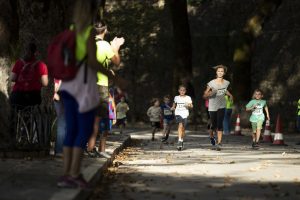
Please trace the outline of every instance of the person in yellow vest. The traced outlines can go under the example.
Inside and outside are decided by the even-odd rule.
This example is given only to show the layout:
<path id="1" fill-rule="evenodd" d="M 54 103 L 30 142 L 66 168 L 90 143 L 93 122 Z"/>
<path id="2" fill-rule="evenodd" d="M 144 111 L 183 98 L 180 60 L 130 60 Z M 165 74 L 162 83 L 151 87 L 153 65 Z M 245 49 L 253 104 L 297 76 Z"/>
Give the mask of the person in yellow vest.
<path id="1" fill-rule="evenodd" d="M 98 84 L 100 95 L 100 105 L 98 109 L 97 114 L 94 125 L 94 130 L 93 134 L 89 140 L 87 150 L 88 155 L 91 157 L 101 157 L 110 158 L 110 155 L 105 152 L 106 146 L 106 139 L 111 128 L 109 117 L 109 82 L 108 78 L 105 74 L 98 72 L 97 74 L 98 80 L 97 84 Z M 94 24 L 94 27 L 97 33 L 96 37 L 97 53 L 97 59 L 106 69 L 110 70 L 109 66 L 111 61 L 115 65 L 119 66 L 120 62 L 119 50 L 120 46 L 124 44 L 124 38 L 115 37 L 110 43 L 104 40 L 104 38 L 107 32 L 107 26 L 104 21 L 99 21 Z M 101 133 L 100 138 L 100 142 L 98 152 L 95 146 L 97 136 L 99 132 Z M 102 126 L 100 131 L 99 126 Z"/>
<path id="2" fill-rule="evenodd" d="M 225 135 L 229 135 L 231 131 L 231 117 L 233 104 L 233 100 L 227 95 L 225 95 L 226 104 L 224 117 L 223 124 L 223 134 Z"/>
<path id="3" fill-rule="evenodd" d="M 300 99 L 298 100 L 297 113 L 297 132 L 300 133 Z M 299 144 L 300 146 L 300 141 Z"/>

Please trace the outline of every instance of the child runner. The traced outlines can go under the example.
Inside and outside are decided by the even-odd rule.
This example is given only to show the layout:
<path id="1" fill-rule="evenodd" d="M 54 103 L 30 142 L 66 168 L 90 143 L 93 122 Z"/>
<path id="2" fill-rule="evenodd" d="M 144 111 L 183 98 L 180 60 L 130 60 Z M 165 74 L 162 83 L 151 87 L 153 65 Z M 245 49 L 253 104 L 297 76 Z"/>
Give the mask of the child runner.
<path id="1" fill-rule="evenodd" d="M 125 101 L 125 97 L 123 97 L 125 96 L 121 97 L 120 102 L 117 104 L 116 109 L 116 114 L 117 120 L 116 125 L 119 129 L 120 127 L 120 134 L 122 134 L 126 124 L 126 114 L 129 110 L 129 106 L 128 105 Z"/>
<path id="2" fill-rule="evenodd" d="M 155 133 L 160 127 L 161 111 L 159 99 L 155 98 L 151 101 L 152 105 L 147 111 L 147 115 L 149 118 L 151 123 L 152 131 L 152 139 L 150 140 L 154 141 L 155 135 Z"/>
<path id="3" fill-rule="evenodd" d="M 209 98 L 209 104 L 208 108 L 211 120 L 211 129 L 215 132 L 217 131 L 218 138 L 217 145 L 217 150 L 221 150 L 220 148 L 222 140 L 223 128 L 223 122 L 226 104 L 225 95 L 226 94 L 231 98 L 229 99 L 233 99 L 233 97 L 229 91 L 227 89 L 230 83 L 230 82 L 224 79 L 223 78 L 223 77 L 227 71 L 227 67 L 223 65 L 219 65 L 213 68 L 216 70 L 216 79 L 211 80 L 207 85 L 207 89 L 205 91 L 203 97 L 206 98 L 204 99 Z M 215 143 L 215 138 L 212 133 L 210 137 L 211 143 L 214 147 Z"/>
<path id="4" fill-rule="evenodd" d="M 172 108 L 172 110 L 175 110 L 175 115 L 176 121 L 178 124 L 178 143 L 177 148 L 180 152 L 183 148 L 183 139 L 185 135 L 185 130 L 187 123 L 187 119 L 189 115 L 189 109 L 193 108 L 192 100 L 191 97 L 186 95 L 186 87 L 182 85 L 180 85 L 178 90 L 179 94 L 178 96 L 175 96 L 174 101 Z"/>
<path id="5" fill-rule="evenodd" d="M 253 139 L 252 146 L 253 148 L 258 147 L 259 147 L 259 144 L 258 144 L 260 136 L 263 123 L 265 119 L 265 116 L 263 110 L 264 108 L 267 116 L 267 120 L 270 120 L 268 108 L 265 100 L 262 99 L 263 95 L 261 90 L 260 89 L 256 89 L 253 94 L 252 99 L 246 106 L 246 111 L 252 111 L 252 115 L 250 116 L 250 120 L 252 127 L 252 133 L 253 131 L 252 138 Z"/>
<path id="6" fill-rule="evenodd" d="M 164 103 L 161 107 L 163 116 L 163 136 L 161 140 L 162 142 L 166 142 L 168 139 L 172 124 L 172 123 L 174 119 L 174 115 L 171 109 L 170 102 L 170 97 L 171 96 L 168 95 L 164 96 Z"/>

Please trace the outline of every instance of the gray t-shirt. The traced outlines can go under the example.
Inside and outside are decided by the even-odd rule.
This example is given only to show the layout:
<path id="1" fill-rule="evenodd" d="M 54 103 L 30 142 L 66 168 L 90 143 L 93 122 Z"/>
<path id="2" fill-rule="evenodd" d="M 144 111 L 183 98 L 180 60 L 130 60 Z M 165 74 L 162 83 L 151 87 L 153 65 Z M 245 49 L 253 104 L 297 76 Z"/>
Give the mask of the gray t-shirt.
<path id="1" fill-rule="evenodd" d="M 218 84 L 215 79 L 206 84 L 212 89 L 213 93 L 214 94 L 210 97 L 209 98 L 209 103 L 208 110 L 211 111 L 216 111 L 219 109 L 225 108 L 226 107 L 226 103 L 225 96 L 227 89 L 230 83 L 230 82 L 224 79 L 222 84 Z"/>

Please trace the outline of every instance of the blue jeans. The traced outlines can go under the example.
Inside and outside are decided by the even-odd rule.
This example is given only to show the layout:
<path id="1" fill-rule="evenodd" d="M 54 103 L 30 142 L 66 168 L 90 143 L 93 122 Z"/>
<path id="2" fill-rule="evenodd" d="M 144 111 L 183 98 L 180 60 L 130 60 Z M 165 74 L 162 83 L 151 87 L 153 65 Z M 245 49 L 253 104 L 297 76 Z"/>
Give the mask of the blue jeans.
<path id="1" fill-rule="evenodd" d="M 66 135 L 64 141 L 64 146 L 74 148 L 74 147 L 78 147 L 84 149 L 86 148 L 86 145 L 89 139 L 93 132 L 94 121 L 95 119 L 96 109 L 82 113 L 79 112 L 79 106 L 75 98 L 68 93 L 63 91 L 62 93 L 61 91 L 61 97 L 64 105 L 65 111 L 66 131 Z"/>
<path id="2" fill-rule="evenodd" d="M 64 111 L 63 105 L 62 101 L 55 101 L 54 104 L 56 112 L 57 118 L 57 132 L 55 146 L 55 153 L 62 153 L 63 151 L 63 142 L 65 138 L 66 132 L 66 127 Z"/>
<path id="3" fill-rule="evenodd" d="M 231 130 L 231 119 L 232 109 L 225 109 L 225 111 L 223 123 L 223 128 L 224 134 L 230 134 Z"/>

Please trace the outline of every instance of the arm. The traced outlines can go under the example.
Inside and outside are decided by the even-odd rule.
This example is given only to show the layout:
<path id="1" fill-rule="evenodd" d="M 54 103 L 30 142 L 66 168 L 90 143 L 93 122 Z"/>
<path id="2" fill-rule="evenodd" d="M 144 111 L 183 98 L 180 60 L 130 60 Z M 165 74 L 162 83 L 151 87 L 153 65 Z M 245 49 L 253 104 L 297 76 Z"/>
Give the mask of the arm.
<path id="1" fill-rule="evenodd" d="M 203 98 L 206 99 L 209 97 L 210 97 L 212 92 L 211 93 L 211 89 L 208 85 L 205 91 L 204 90 Z"/>
<path id="2" fill-rule="evenodd" d="M 147 111 L 147 116 L 150 117 L 151 117 L 151 106 Z"/>
<path id="3" fill-rule="evenodd" d="M 228 95 L 229 96 L 231 101 L 233 102 L 233 95 L 228 91 L 226 91 L 226 95 Z"/>
<path id="4" fill-rule="evenodd" d="M 41 78 L 41 82 L 42 86 L 46 87 L 48 84 L 49 80 L 48 79 L 48 75 L 42 75 Z"/>
<path id="5" fill-rule="evenodd" d="M 253 111 L 255 109 L 255 105 L 252 105 L 252 104 L 251 100 L 246 106 L 246 111 Z"/>
<path id="6" fill-rule="evenodd" d="M 121 60 L 119 54 L 119 50 L 121 45 L 123 45 L 125 41 L 123 37 L 122 38 L 118 38 L 116 37 L 110 42 L 111 46 L 111 47 L 115 55 L 111 58 L 111 60 L 114 64 L 118 66 L 119 65 Z"/>
<path id="7" fill-rule="evenodd" d="M 173 111 L 174 111 L 176 107 L 176 104 L 175 101 L 170 109 Z"/>
<path id="8" fill-rule="evenodd" d="M 265 106 L 265 111 L 267 116 L 267 120 L 270 120 L 270 116 L 269 113 L 268 108 L 269 107 Z"/>

